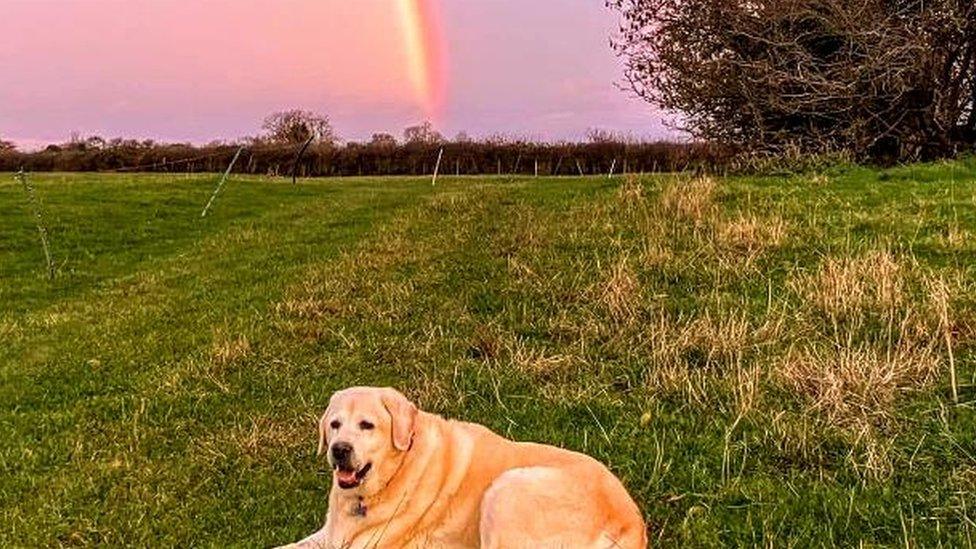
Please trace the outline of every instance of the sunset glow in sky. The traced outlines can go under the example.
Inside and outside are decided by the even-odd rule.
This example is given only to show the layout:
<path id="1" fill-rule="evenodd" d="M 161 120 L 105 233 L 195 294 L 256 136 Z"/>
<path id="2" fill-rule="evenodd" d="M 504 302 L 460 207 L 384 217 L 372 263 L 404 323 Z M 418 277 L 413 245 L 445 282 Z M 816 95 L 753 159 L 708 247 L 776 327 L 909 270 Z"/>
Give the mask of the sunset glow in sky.
<path id="1" fill-rule="evenodd" d="M 255 135 L 265 114 L 287 108 L 303 108 L 328 114 L 341 137 L 366 140 L 374 131 L 400 134 L 403 128 L 429 118 L 448 137 L 462 130 L 475 137 L 499 133 L 543 139 L 580 139 L 591 126 L 654 138 L 668 135 L 649 106 L 617 89 L 623 73 L 607 42 L 617 20 L 598 0 L 204 0 L 0 0 L 6 36 L 0 42 L 0 137 L 28 145 L 66 140 L 71 133 L 198 142 Z"/>

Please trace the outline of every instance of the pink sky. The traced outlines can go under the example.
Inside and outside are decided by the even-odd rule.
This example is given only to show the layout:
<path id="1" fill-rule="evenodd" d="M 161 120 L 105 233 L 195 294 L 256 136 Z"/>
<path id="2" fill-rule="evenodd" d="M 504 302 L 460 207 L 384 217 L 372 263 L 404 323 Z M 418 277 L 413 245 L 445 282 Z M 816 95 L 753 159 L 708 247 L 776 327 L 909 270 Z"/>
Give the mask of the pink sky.
<path id="1" fill-rule="evenodd" d="M 411 80 L 410 55 L 402 17 L 395 0 L 0 0 L 4 37 L 0 42 L 0 137 L 27 145 L 64 140 L 72 133 L 200 142 L 216 139 L 231 139 L 258 133 L 264 114 L 286 108 L 304 108 L 328 114 L 341 137 L 361 140 L 378 131 L 395 133 L 432 115 Z M 438 128 L 449 137 L 462 130 L 474 136 L 501 133 L 546 139 L 581 138 L 591 126 L 654 138 L 669 135 L 649 106 L 614 87 L 623 73 L 606 40 L 617 22 L 600 0 L 425 0 L 434 6 L 443 35 L 444 95 L 435 117 Z"/>

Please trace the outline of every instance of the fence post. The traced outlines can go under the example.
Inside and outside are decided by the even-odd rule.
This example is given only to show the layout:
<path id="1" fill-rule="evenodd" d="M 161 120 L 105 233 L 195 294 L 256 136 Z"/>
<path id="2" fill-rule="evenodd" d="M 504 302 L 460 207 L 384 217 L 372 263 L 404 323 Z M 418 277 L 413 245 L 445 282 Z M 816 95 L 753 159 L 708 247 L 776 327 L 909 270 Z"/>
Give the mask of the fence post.
<path id="1" fill-rule="evenodd" d="M 432 186 L 435 186 L 437 181 L 440 166 L 444 151 L 442 146 L 439 152 L 434 171 L 432 181 Z"/>
<path id="2" fill-rule="evenodd" d="M 316 136 L 314 132 L 312 134 L 304 144 L 298 152 L 293 162 L 292 174 L 292 183 L 295 184 L 297 183 L 297 170 L 301 159 L 304 154 Z"/>
<path id="3" fill-rule="evenodd" d="M 241 154 L 244 149 L 241 145 L 224 173 L 202 213 L 200 218 L 206 217 L 208 212 L 229 175 Z"/>
<path id="4" fill-rule="evenodd" d="M 39 201 L 37 199 L 34 188 L 30 183 L 26 174 L 22 167 L 15 177 L 19 180 L 28 196 L 28 200 L 31 206 L 36 225 L 40 236 L 43 251 L 45 256 L 48 273 L 48 278 L 52 281 L 55 277 L 55 269 L 50 252 L 47 236 L 47 230 L 43 222 Z"/>

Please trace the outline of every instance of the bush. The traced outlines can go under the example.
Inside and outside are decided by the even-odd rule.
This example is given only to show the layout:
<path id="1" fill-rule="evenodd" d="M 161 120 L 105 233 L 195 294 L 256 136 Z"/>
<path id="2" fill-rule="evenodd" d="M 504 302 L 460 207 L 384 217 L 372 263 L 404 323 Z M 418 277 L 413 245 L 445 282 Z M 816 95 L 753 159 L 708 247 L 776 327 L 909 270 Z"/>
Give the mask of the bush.
<path id="1" fill-rule="evenodd" d="M 725 0 L 608 0 L 607 4 L 624 18 L 613 46 L 625 58 L 627 80 L 635 93 L 659 107 L 679 113 L 685 128 L 697 138 L 777 154 L 788 149 L 819 153 L 850 152 L 859 160 L 925 159 L 952 154 L 976 144 L 976 4 L 970 0 L 765 0 L 733 3 Z"/>
<path id="2" fill-rule="evenodd" d="M 312 145 L 303 156 L 297 171 L 300 176 L 424 175 L 433 173 L 440 148 L 445 149 L 440 170 L 444 174 L 535 174 L 537 166 L 539 175 L 584 175 L 607 174 L 613 166 L 615 173 L 714 169 L 725 162 L 728 152 L 710 145 L 655 142 L 604 141 L 589 143 L 537 143 L 497 139 L 482 141 L 461 140 L 450 142 L 415 140 L 400 144 L 391 136 L 381 135 L 366 143 L 350 142 L 340 146 L 324 141 Z M 214 144 L 198 147 L 187 144 L 162 144 L 117 140 L 107 141 L 100 147 L 53 146 L 36 153 L 0 152 L 0 171 L 98 171 L 197 172 L 216 172 L 225 169 L 233 157 L 239 144 Z M 237 173 L 268 175 L 287 175 L 291 170 L 300 143 L 292 144 L 275 143 L 260 139 L 244 143 L 244 153 L 233 170 Z"/>

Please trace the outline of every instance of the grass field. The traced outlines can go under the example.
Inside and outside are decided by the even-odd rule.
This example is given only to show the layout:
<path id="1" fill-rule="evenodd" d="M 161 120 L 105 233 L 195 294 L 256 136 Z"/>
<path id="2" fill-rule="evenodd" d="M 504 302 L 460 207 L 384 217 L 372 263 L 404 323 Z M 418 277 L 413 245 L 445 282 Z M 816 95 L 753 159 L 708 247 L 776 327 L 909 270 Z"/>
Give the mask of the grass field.
<path id="1" fill-rule="evenodd" d="M 550 443 L 594 454 L 622 478 L 645 512 L 655 546 L 971 546 L 976 530 L 976 159 L 879 171 L 845 167 L 810 176 L 717 179 L 674 176 L 635 178 L 444 178 L 433 188 L 428 179 L 309 180 L 299 185 L 232 177 L 208 219 L 199 218 L 217 176 L 37 174 L 34 178 L 48 228 L 58 276 L 50 282 L 25 193 L 9 173 L 0 176 L 0 545 L 266 546 L 297 539 L 321 526 L 329 484 L 328 466 L 314 458 L 316 421 L 333 390 L 354 384 L 395 385 L 428 410 L 485 424 L 509 437 Z"/>

